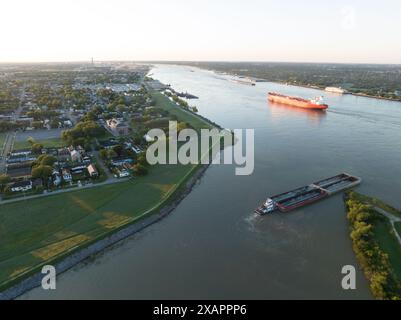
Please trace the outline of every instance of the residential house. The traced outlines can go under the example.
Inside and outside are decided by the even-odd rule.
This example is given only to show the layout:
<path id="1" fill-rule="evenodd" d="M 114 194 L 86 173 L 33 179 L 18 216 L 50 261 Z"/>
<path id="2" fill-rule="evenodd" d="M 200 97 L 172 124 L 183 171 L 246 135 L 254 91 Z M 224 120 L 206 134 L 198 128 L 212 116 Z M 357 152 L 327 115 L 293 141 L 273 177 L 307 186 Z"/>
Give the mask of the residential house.
<path id="1" fill-rule="evenodd" d="M 73 180 L 70 170 L 66 168 L 65 167 L 62 171 L 63 180 L 66 182 L 71 182 Z"/>
<path id="2" fill-rule="evenodd" d="M 58 161 L 63 162 L 69 161 L 70 159 L 70 150 L 69 152 L 68 148 L 63 148 L 58 150 L 58 157 L 57 155 Z"/>
<path id="3" fill-rule="evenodd" d="M 131 158 L 120 158 L 116 157 L 111 160 L 111 164 L 114 166 L 121 166 L 125 164 L 131 164 L 135 161 Z"/>
<path id="4" fill-rule="evenodd" d="M 10 186 L 12 187 L 10 188 L 12 192 L 21 192 L 21 191 L 25 192 L 31 190 L 32 190 L 32 181 L 30 180 L 26 180 L 28 181 L 24 181 L 16 182 Z"/>
<path id="5" fill-rule="evenodd" d="M 80 162 L 82 161 L 81 154 L 79 151 L 74 149 L 75 150 L 70 151 L 70 156 L 72 161 L 75 162 Z"/>
<path id="6" fill-rule="evenodd" d="M 52 174 L 53 183 L 55 186 L 59 186 L 61 183 L 62 182 L 60 174 L 57 170 L 54 170 Z"/>
<path id="7" fill-rule="evenodd" d="M 78 166 L 72 167 L 71 170 L 71 174 L 79 174 L 83 173 L 86 168 L 86 166 L 84 165 L 80 165 Z"/>
<path id="8" fill-rule="evenodd" d="M 114 135 L 119 136 L 124 136 L 129 134 L 130 128 L 124 121 L 117 119 L 113 118 L 111 119 L 106 121 L 106 124 L 108 128 Z"/>
<path id="9" fill-rule="evenodd" d="M 97 169 L 95 165 L 94 164 L 90 164 L 87 168 L 89 175 L 93 178 L 95 178 L 99 176 L 98 170 Z"/>
<path id="10" fill-rule="evenodd" d="M 109 149 L 108 150 L 113 148 L 118 145 L 120 144 L 116 141 L 114 140 L 109 139 L 111 140 L 101 141 L 99 142 L 100 146 L 105 149 Z"/>

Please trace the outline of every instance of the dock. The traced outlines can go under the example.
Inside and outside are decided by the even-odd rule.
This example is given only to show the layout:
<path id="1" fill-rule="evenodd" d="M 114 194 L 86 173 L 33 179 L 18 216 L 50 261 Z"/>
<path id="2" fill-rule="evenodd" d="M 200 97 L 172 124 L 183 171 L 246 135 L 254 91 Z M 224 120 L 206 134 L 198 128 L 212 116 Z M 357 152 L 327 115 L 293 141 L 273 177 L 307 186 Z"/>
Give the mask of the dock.
<path id="1" fill-rule="evenodd" d="M 287 213 L 296 209 L 316 202 L 348 189 L 358 186 L 362 182 L 361 178 L 345 173 L 338 174 L 339 175 L 316 182 L 304 187 L 299 188 L 288 192 L 271 197 L 260 207 L 255 210 L 256 213 L 263 215 L 271 213 L 278 210 L 283 213 Z"/>

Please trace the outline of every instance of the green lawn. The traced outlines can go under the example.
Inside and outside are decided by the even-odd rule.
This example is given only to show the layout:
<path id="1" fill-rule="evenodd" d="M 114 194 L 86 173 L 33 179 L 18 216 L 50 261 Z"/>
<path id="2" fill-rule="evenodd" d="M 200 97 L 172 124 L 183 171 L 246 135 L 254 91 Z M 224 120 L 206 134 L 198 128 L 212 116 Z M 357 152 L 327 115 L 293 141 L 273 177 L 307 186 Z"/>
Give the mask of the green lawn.
<path id="1" fill-rule="evenodd" d="M 375 239 L 379 245 L 382 250 L 389 255 L 390 262 L 394 270 L 394 272 L 399 281 L 401 281 L 401 247 L 396 237 L 393 233 L 392 227 L 388 219 L 381 215 L 384 220 L 379 220 L 374 223 L 374 229 Z M 380 208 L 396 216 L 401 217 L 401 211 L 389 205 L 381 200 L 377 198 L 372 197 L 360 194 L 355 192 L 354 194 L 356 198 L 360 201 Z M 401 234 L 401 225 L 399 222 L 396 226 L 397 231 Z"/>
<path id="2" fill-rule="evenodd" d="M 392 230 L 393 230 L 391 224 L 386 218 L 385 220 L 375 222 L 374 227 L 374 237 L 382 251 L 389 255 L 390 262 L 395 274 L 399 281 L 401 281 L 401 247 Z"/>
<path id="3" fill-rule="evenodd" d="M 198 117 L 194 117 L 190 112 L 187 112 L 181 108 L 177 106 L 166 97 L 162 94 L 158 92 L 152 92 L 152 96 L 156 103 L 156 106 L 168 111 L 171 115 L 176 115 L 180 121 L 187 122 L 191 124 L 194 129 L 200 129 L 202 128 L 211 129 L 214 127 L 210 123 Z"/>
<path id="4" fill-rule="evenodd" d="M 54 139 L 39 140 L 35 140 L 35 143 L 38 143 L 43 145 L 44 147 L 49 148 L 57 147 L 61 147 L 65 144 L 64 143 L 61 138 L 52 138 Z M 24 141 L 15 141 L 14 146 L 14 150 L 23 149 L 28 149 L 31 147 L 30 143 L 26 140 Z"/>
<path id="5" fill-rule="evenodd" d="M 401 217 L 401 211 L 391 206 L 379 199 L 358 193 L 355 192 L 354 195 L 358 200 L 364 203 L 368 203 L 374 206 L 376 206 L 396 216 Z"/>
<path id="6" fill-rule="evenodd" d="M 72 191 L 68 193 L 13 203 L 0 205 L 0 288 L 6 288 L 25 276 L 38 271 L 42 265 L 51 263 L 69 254 L 80 247 L 87 245 L 129 224 L 146 215 L 156 212 L 171 199 L 187 180 L 191 177 L 197 166 L 193 165 L 159 165 L 151 168 L 148 176 L 116 184 L 103 186 L 92 189 Z M 204 121 L 175 107 L 162 95 L 155 93 L 157 104 L 167 108 L 178 116 L 180 121 L 190 122 L 192 126 L 199 128 L 210 127 Z"/>
<path id="7" fill-rule="evenodd" d="M 6 133 L 0 133 L 0 150 L 4 149 L 3 148 L 3 144 L 4 146 L 5 139 L 7 135 Z"/>
<path id="8" fill-rule="evenodd" d="M 0 226 L 1 230 L 0 249 L 0 285 L 38 267 L 42 264 L 48 262 L 78 245 L 89 243 L 97 238 L 134 221 L 148 210 L 158 204 L 176 188 L 184 178 L 195 166 L 159 166 L 152 168 L 151 174 L 145 177 L 127 182 L 80 191 L 73 191 L 69 193 L 4 205 L 0 206 Z"/>
<path id="9" fill-rule="evenodd" d="M 395 227 L 397 231 L 397 232 L 401 237 L 401 222 L 397 222 L 396 224 L 395 222 Z"/>

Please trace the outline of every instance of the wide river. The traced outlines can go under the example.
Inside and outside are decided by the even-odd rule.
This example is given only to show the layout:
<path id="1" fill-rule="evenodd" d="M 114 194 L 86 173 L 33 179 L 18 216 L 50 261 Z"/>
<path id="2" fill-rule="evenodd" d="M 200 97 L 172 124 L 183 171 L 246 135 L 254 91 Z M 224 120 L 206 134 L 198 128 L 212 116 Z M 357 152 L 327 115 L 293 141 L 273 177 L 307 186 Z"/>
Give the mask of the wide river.
<path id="1" fill-rule="evenodd" d="M 153 77 L 171 85 L 178 91 L 187 91 L 201 98 L 190 102 L 197 106 L 200 114 L 227 128 L 255 128 L 255 172 L 250 176 L 236 177 L 233 166 L 212 166 L 192 192 L 169 217 L 128 239 L 113 248 L 59 276 L 56 291 L 48 292 L 36 288 L 22 297 L 29 299 L 205 299 L 301 299 L 306 298 L 329 299 L 372 299 L 367 282 L 357 267 L 357 291 L 344 291 L 341 286 L 342 266 L 357 265 L 351 245 L 341 194 L 292 213 L 258 217 L 252 212 L 267 196 L 283 192 L 344 171 L 362 177 L 364 182 L 357 190 L 381 198 L 394 206 L 401 207 L 401 103 L 353 96 L 325 94 L 330 109 L 324 114 L 278 105 L 269 105 L 266 92 L 273 91 L 311 98 L 322 94 L 321 91 L 272 83 L 259 83 L 254 87 L 231 82 L 230 77 L 190 67 L 161 65 L 152 69 Z"/>

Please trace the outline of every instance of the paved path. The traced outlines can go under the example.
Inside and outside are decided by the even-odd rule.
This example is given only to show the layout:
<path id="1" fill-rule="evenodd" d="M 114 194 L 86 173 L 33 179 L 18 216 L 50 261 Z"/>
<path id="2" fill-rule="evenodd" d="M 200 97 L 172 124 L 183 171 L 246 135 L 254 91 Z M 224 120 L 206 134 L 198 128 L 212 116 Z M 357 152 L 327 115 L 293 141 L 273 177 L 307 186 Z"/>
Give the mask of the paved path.
<path id="1" fill-rule="evenodd" d="M 394 232 L 401 246 L 401 237 L 399 233 L 397 231 L 395 227 L 395 224 L 399 222 L 401 222 L 401 218 L 398 217 L 378 207 L 374 206 L 373 208 L 374 210 L 388 218 L 392 226 Z"/>
<path id="2" fill-rule="evenodd" d="M 105 181 L 100 183 L 94 184 L 88 184 L 81 187 L 77 187 L 68 189 L 64 189 L 47 193 L 29 196 L 24 197 L 20 197 L 15 199 L 0 201 L 0 206 L 3 204 L 13 203 L 28 200 L 45 197 L 65 193 L 77 191 L 94 188 L 106 185 L 109 185 L 119 183 L 130 180 L 129 178 L 122 178 L 120 179 L 113 179 Z"/>
<path id="3" fill-rule="evenodd" d="M 95 158 L 96 158 L 97 164 L 101 167 L 103 171 L 106 175 L 108 180 L 113 181 L 119 180 L 118 179 L 114 177 L 114 176 L 106 166 L 101 158 L 100 159 L 99 151 L 97 151 L 92 148 L 93 151 L 92 152 Z"/>
<path id="4" fill-rule="evenodd" d="M 5 140 L 1 154 L 0 165 L 0 172 L 1 174 L 6 173 L 6 167 L 7 155 L 12 151 L 16 135 L 16 133 L 12 132 L 14 133 L 8 133 Z"/>

